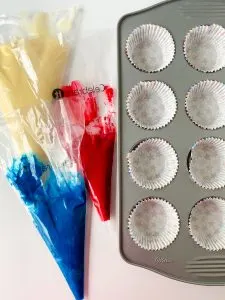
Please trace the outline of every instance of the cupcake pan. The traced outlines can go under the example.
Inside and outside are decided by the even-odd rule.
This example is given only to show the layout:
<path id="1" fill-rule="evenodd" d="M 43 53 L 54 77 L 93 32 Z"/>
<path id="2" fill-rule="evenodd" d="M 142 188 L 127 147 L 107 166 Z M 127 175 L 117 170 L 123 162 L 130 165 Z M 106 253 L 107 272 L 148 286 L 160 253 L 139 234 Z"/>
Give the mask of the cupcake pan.
<path id="1" fill-rule="evenodd" d="M 200 200 L 212 197 L 225 199 L 225 188 L 206 189 L 195 183 L 189 172 L 188 166 L 192 148 L 198 141 L 204 138 L 219 138 L 225 141 L 225 132 L 223 120 L 217 119 L 211 128 L 207 130 L 194 123 L 189 117 L 185 108 L 185 103 L 188 93 L 192 87 L 202 81 L 214 81 L 225 83 L 225 67 L 216 72 L 205 73 L 194 69 L 187 61 L 184 54 L 184 42 L 187 35 L 192 29 L 198 26 L 216 24 L 225 27 L 225 0 L 211 2 L 202 0 L 167 1 L 147 9 L 124 16 L 120 21 L 118 27 L 118 60 L 119 82 L 119 145 L 118 149 L 119 161 L 120 215 L 120 249 L 122 257 L 128 262 L 151 270 L 174 279 L 190 283 L 208 285 L 225 285 L 225 250 L 206 249 L 199 245 L 190 234 L 189 227 L 189 221 L 192 210 Z M 129 218 L 130 214 L 138 202 L 148 198 L 163 199 L 172 205 L 177 211 L 180 221 L 179 233 L 174 241 L 166 248 L 154 251 L 144 249 L 136 244 L 129 233 Z M 178 173 L 171 183 L 160 189 L 146 189 L 139 186 L 133 181 L 128 169 L 127 156 L 141 141 L 153 138 L 166 140 L 176 151 L 179 163 Z M 178 104 L 178 110 L 173 120 L 163 128 L 154 130 L 146 130 L 136 123 L 127 112 L 127 98 L 132 89 L 141 82 L 157 81 L 165 83 L 175 94 Z M 136 28 L 149 23 L 165 28 L 171 35 L 175 44 L 175 55 L 171 63 L 161 71 L 152 73 L 147 73 L 137 69 L 128 58 L 126 50 L 126 44 L 130 35 Z M 214 127 L 221 127 L 213 131 Z"/>

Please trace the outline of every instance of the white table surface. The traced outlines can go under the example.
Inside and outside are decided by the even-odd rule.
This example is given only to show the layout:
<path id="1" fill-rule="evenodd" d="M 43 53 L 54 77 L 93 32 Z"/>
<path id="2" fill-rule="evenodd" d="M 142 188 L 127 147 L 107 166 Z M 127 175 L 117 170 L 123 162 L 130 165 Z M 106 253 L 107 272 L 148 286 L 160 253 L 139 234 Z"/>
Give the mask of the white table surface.
<path id="1" fill-rule="evenodd" d="M 104 224 L 100 222 L 95 212 L 89 206 L 88 213 L 89 217 L 86 256 L 86 270 L 85 289 L 86 299 L 93 300 L 146 300 L 150 299 L 157 300 L 204 300 L 225 300 L 225 287 L 208 287 L 189 285 L 168 279 L 149 271 L 130 265 L 123 261 L 119 254 L 118 241 L 117 218 L 115 217 L 117 209 L 114 200 L 113 207 L 113 218 L 110 223 Z M 3 178 L 0 183 L 0 300 L 72 300 L 73 297 L 56 264 L 36 231 L 33 227 L 30 218 L 16 194 L 8 185 Z M 72 77 L 92 83 L 101 81 L 116 84 L 117 80 L 116 51 L 116 24 L 121 16 L 129 12 L 149 6 L 157 1 L 137 0 L 122 1 L 116 0 L 109 1 L 103 0 L 83 0 L 82 2 L 86 9 L 83 26 L 82 38 L 77 51 L 77 58 Z M 0 13 L 14 13 L 20 10 L 37 9 L 51 10 L 76 4 L 74 0 L 40 0 L 36 1 L 24 0 L 4 1 L 0 0 Z"/>

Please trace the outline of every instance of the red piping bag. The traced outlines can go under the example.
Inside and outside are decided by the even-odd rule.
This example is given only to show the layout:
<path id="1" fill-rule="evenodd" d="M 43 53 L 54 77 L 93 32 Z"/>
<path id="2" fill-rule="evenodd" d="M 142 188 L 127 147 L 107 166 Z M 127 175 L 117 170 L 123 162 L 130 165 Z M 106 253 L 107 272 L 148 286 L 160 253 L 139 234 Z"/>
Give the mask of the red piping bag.
<path id="1" fill-rule="evenodd" d="M 72 96 L 83 94 L 85 97 L 85 132 L 81 143 L 80 154 L 87 186 L 89 192 L 90 198 L 94 204 L 102 221 L 106 221 L 110 219 L 110 208 L 111 186 L 111 182 L 113 159 L 115 139 L 116 137 L 115 112 L 113 100 L 114 100 L 114 90 L 109 86 L 102 86 L 102 91 L 100 92 L 93 91 L 85 93 L 86 89 L 77 81 L 72 81 L 71 86 L 67 86 L 62 88 L 67 97 L 71 95 Z M 100 114 L 100 106 L 104 109 L 104 113 Z"/>

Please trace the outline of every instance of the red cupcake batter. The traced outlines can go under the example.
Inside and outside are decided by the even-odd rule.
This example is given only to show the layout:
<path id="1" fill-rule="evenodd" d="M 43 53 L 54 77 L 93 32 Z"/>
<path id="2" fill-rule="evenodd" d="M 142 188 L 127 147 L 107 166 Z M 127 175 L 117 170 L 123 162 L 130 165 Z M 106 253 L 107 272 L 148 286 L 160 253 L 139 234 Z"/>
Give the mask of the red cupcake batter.
<path id="1" fill-rule="evenodd" d="M 114 122 L 114 105 L 113 101 L 114 97 L 114 91 L 110 86 L 105 86 L 104 89 L 105 99 L 104 103 L 106 110 L 105 116 L 100 116 L 97 98 L 99 94 L 91 92 L 85 95 L 85 132 L 81 144 L 80 151 L 81 159 L 91 200 L 92 200 L 99 214 L 102 221 L 106 221 L 110 219 L 110 207 L 111 185 L 111 181 L 113 158 L 116 130 Z M 79 82 L 75 81 L 71 85 L 72 91 L 83 88 Z M 68 97 L 68 87 L 63 88 Z"/>

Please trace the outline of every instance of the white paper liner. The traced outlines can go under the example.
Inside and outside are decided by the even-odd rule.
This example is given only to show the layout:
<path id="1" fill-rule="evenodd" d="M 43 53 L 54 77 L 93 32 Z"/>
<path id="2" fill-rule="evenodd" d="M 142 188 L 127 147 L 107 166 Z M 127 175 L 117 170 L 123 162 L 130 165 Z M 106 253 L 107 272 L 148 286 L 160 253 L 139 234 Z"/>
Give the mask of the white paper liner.
<path id="1" fill-rule="evenodd" d="M 127 155 L 129 172 L 132 178 L 137 185 L 144 188 L 153 190 L 160 189 L 170 184 L 175 177 L 177 173 L 178 169 L 178 158 L 176 153 L 172 146 L 167 142 L 161 139 L 156 138 L 152 138 L 144 141 L 139 144 L 136 148 Z"/>
<path id="2" fill-rule="evenodd" d="M 139 126 L 145 129 L 154 130 L 165 127 L 167 125 L 172 121 L 175 116 L 177 109 L 177 103 L 176 98 L 173 92 L 169 86 L 162 82 L 156 81 L 149 81 L 147 82 L 141 82 L 135 86 L 133 88 L 129 94 L 127 100 L 127 108 L 128 114 L 134 123 Z"/>
<path id="3" fill-rule="evenodd" d="M 189 230 L 191 235 L 196 243 L 203 248 L 212 251 L 217 251 L 225 249 L 225 200 L 220 198 L 212 197 L 198 202 L 196 206 L 192 209 L 189 221 Z"/>
<path id="4" fill-rule="evenodd" d="M 185 105 L 187 113 L 190 119 L 198 126 L 204 129 L 214 130 L 225 126 L 225 85 L 219 82 L 210 80 L 205 80 L 207 81 L 202 81 L 192 87 L 187 95 Z"/>
<path id="5" fill-rule="evenodd" d="M 208 72 L 215 72 L 225 67 L 225 30 L 222 26 L 215 24 L 209 26 L 205 25 L 195 27 L 188 33 L 185 39 L 184 46 L 184 54 L 188 62 L 191 66 L 197 70 L 207 73 Z"/>
<path id="6" fill-rule="evenodd" d="M 173 243 L 177 236 L 179 232 L 179 218 L 177 212 L 173 206 L 165 200 L 157 198 L 148 198 L 141 201 L 135 206 L 130 215 L 128 219 L 128 227 L 130 235 L 134 242 L 140 247 L 146 250 L 150 250 L 154 251 L 161 250 L 166 248 Z"/>
<path id="7" fill-rule="evenodd" d="M 167 67 L 172 61 L 174 57 L 175 53 L 175 45 L 172 37 L 168 30 L 160 26 L 152 24 L 144 24 L 134 30 L 129 36 L 126 43 L 126 52 L 129 59 L 132 64 L 139 70 L 152 73 L 160 71 Z"/>
<path id="8" fill-rule="evenodd" d="M 199 140 L 193 147 L 191 151 L 191 157 L 190 161 L 189 170 L 191 176 L 194 182 L 203 188 L 213 190 L 221 188 L 225 186 L 225 141 L 221 139 L 211 137 L 213 138 L 207 138 Z"/>

